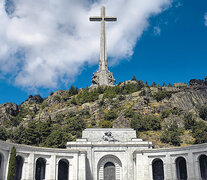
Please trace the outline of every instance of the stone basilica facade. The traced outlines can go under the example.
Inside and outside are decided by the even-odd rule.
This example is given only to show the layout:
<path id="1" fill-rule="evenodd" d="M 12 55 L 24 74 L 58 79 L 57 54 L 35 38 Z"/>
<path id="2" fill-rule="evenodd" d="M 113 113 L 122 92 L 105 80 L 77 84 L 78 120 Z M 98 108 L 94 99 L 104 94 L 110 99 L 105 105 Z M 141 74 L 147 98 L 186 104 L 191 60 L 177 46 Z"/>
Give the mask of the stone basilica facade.
<path id="1" fill-rule="evenodd" d="M 136 132 L 132 129 L 84 129 L 82 137 L 75 142 L 68 142 L 66 149 L 43 148 L 14 144 L 0 141 L 0 180 L 6 180 L 7 178 L 9 159 L 11 149 L 14 145 L 17 151 L 16 162 L 15 180 L 83 180 L 165 180 L 207 180 L 207 144 L 203 144 L 185 147 L 166 149 L 153 149 L 151 142 L 144 141 L 136 138 Z"/>

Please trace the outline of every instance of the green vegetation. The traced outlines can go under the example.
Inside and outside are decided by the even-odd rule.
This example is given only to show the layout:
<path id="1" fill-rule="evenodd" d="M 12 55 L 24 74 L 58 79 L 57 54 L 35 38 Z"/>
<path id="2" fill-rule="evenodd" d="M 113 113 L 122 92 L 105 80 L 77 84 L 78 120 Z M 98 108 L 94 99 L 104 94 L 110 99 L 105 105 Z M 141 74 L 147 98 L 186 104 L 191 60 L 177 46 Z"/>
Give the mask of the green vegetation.
<path id="1" fill-rule="evenodd" d="M 79 89 L 71 86 L 69 90 L 54 92 L 40 104 L 28 104 L 26 102 L 19 106 L 19 113 L 15 116 L 9 114 L 3 120 L 0 129 L 0 140 L 10 140 L 15 143 L 39 146 L 59 148 L 65 148 L 66 142 L 74 140 L 80 137 L 83 130 L 87 127 L 94 127 L 109 128 L 126 125 L 127 126 L 130 124 L 133 129 L 140 133 L 140 138 L 147 140 L 166 143 L 176 146 L 190 143 L 194 144 L 207 142 L 207 126 L 205 122 L 207 119 L 207 106 L 196 106 L 200 117 L 205 121 L 200 120 L 197 114 L 190 114 L 178 108 L 170 108 L 173 107 L 170 101 L 165 103 L 161 102 L 164 99 L 169 100 L 174 92 L 173 88 L 171 93 L 167 90 L 166 83 L 162 83 L 166 88 L 162 88 L 159 84 L 152 83 L 151 87 L 156 87 L 150 89 L 147 83 L 145 84 L 134 76 L 131 81 L 124 82 L 112 87 L 103 87 Z M 168 123 L 170 119 L 180 119 L 179 126 L 176 121 Z M 170 83 L 168 86 L 171 87 Z M 51 115 L 51 120 L 49 115 Z"/>
<path id="2" fill-rule="evenodd" d="M 178 125 L 176 121 L 171 122 L 169 125 L 167 125 L 160 138 L 161 142 L 166 143 L 170 143 L 172 145 L 176 146 L 180 146 L 181 142 L 181 138 L 179 137 L 183 134 L 183 130 L 182 129 L 178 127 Z"/>
<path id="3" fill-rule="evenodd" d="M 140 115 L 142 114 L 136 114 L 136 116 L 135 114 L 131 120 L 131 127 L 137 131 L 138 132 L 146 131 L 151 130 L 160 130 L 161 128 L 160 120 L 159 117 L 151 115 L 145 116 Z"/>
<path id="4" fill-rule="evenodd" d="M 145 96 L 146 94 L 146 90 L 144 88 L 144 91 L 143 89 L 139 95 L 141 96 Z"/>
<path id="5" fill-rule="evenodd" d="M 35 114 L 27 108 L 21 108 L 17 116 L 11 118 L 10 122 L 10 126 L 15 127 L 16 127 L 23 121 L 23 117 L 24 118 L 28 115 L 34 116 L 33 115 Z"/>
<path id="6" fill-rule="evenodd" d="M 172 87 L 172 84 L 170 83 L 169 82 L 168 87 Z"/>
<path id="7" fill-rule="evenodd" d="M 112 87 L 108 87 L 102 88 L 104 87 L 99 87 L 92 89 L 88 89 L 88 88 L 81 90 L 80 89 L 77 95 L 72 97 L 71 102 L 71 103 L 75 105 L 80 105 L 89 102 L 93 102 L 97 100 L 98 100 L 100 94 L 103 94 L 103 100 L 107 98 L 109 99 L 113 99 L 114 98 L 118 95 L 121 95 L 118 97 L 122 100 L 124 100 L 124 95 L 128 94 L 141 90 L 144 86 L 143 82 L 139 80 L 140 81 L 136 81 L 136 83 L 126 83 Z M 78 92 L 76 92 L 72 93 L 75 94 Z"/>
<path id="8" fill-rule="evenodd" d="M 108 121 L 112 121 L 116 119 L 118 116 L 116 112 L 114 111 L 111 111 L 107 112 L 104 116 L 104 120 Z"/>
<path id="9" fill-rule="evenodd" d="M 79 91 L 77 87 L 76 88 L 72 85 L 69 90 L 68 92 L 69 96 L 72 96 L 78 94 L 78 90 Z"/>
<path id="10" fill-rule="evenodd" d="M 60 102 L 61 101 L 61 97 L 57 95 L 55 96 L 54 97 L 54 101 Z"/>
<path id="11" fill-rule="evenodd" d="M 130 108 L 126 110 L 125 113 L 125 117 L 127 118 L 131 118 L 135 115 L 134 111 Z"/>
<path id="12" fill-rule="evenodd" d="M 101 124 L 101 128 L 112 128 L 113 126 L 113 122 L 109 121 L 103 121 Z"/>
<path id="13" fill-rule="evenodd" d="M 196 124 L 196 122 L 193 116 L 194 115 L 190 113 L 186 113 L 184 116 L 184 126 L 186 130 L 189 130 L 193 128 Z"/>
<path id="14" fill-rule="evenodd" d="M 151 87 L 157 87 L 156 83 L 154 81 L 151 85 Z"/>
<path id="15" fill-rule="evenodd" d="M 50 119 L 44 122 L 38 121 L 30 121 L 27 127 L 25 129 L 22 125 L 14 131 L 13 131 L 11 136 L 9 137 L 16 143 L 23 144 L 40 146 L 49 147 L 53 147 L 64 148 L 67 141 L 69 141 L 80 137 L 83 129 L 85 129 L 86 125 L 84 121 L 80 116 L 76 116 L 74 112 L 69 112 L 66 116 L 64 120 L 67 124 L 64 126 L 58 125 L 54 123 L 60 123 L 63 121 L 64 115 L 60 114 L 56 115 L 57 122 L 52 123 Z"/>
<path id="16" fill-rule="evenodd" d="M 137 81 L 136 77 L 134 75 L 132 78 L 132 81 Z"/>
<path id="17" fill-rule="evenodd" d="M 158 102 L 166 98 L 170 98 L 172 96 L 172 92 L 162 90 L 160 91 L 159 91 L 155 94 L 153 96 Z"/>
<path id="18" fill-rule="evenodd" d="M 60 113 L 58 114 L 56 114 L 54 122 L 55 121 L 57 123 L 62 123 L 64 120 L 65 115 Z"/>
<path id="19" fill-rule="evenodd" d="M 162 111 L 161 118 L 162 119 L 169 117 L 172 113 L 172 115 L 177 115 L 178 116 L 182 114 L 182 110 L 178 108 L 171 108 L 173 109 L 169 109 Z"/>
<path id="20" fill-rule="evenodd" d="M 86 103 L 89 102 L 93 102 L 97 100 L 98 100 L 98 95 L 99 95 L 97 91 L 95 90 L 88 91 L 90 90 L 86 89 L 84 89 L 86 90 L 81 90 L 83 91 L 79 92 L 76 98 L 77 103 L 80 104 Z"/>
<path id="21" fill-rule="evenodd" d="M 194 126 L 192 128 L 192 135 L 195 139 L 194 144 L 196 144 L 207 143 L 207 126 L 204 122 L 200 121 L 201 122 L 196 122 Z"/>
<path id="22" fill-rule="evenodd" d="M 200 119 L 201 117 L 202 119 L 207 121 L 207 105 L 203 106 L 200 106 L 198 107 Z"/>
<path id="23" fill-rule="evenodd" d="M 6 141 L 7 139 L 7 132 L 5 128 L 1 126 L 0 127 L 0 140 L 2 140 Z"/>
<path id="24" fill-rule="evenodd" d="M 15 172 L 15 167 L 16 153 L 16 148 L 13 146 L 10 153 L 9 166 L 8 171 L 7 180 L 14 180 Z"/>
<path id="25" fill-rule="evenodd" d="M 55 130 L 49 135 L 44 143 L 44 146 L 48 147 L 59 148 L 65 148 L 65 146 L 68 141 L 72 141 L 73 139 L 71 134 L 66 132 L 65 130 L 60 127 L 56 126 Z"/>
<path id="26" fill-rule="evenodd" d="M 85 121 L 81 118 L 78 116 L 74 116 L 72 117 L 66 117 L 66 121 L 67 123 L 66 128 L 66 132 L 70 133 L 77 138 L 79 138 L 80 137 L 82 132 L 86 127 Z"/>

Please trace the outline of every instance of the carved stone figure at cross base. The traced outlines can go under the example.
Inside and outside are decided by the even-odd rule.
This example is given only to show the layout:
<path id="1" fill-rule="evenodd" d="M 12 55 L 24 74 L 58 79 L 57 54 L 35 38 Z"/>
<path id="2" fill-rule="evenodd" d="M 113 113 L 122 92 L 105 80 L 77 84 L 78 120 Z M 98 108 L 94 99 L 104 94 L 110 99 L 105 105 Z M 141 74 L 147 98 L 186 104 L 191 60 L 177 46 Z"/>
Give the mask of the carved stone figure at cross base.
<path id="1" fill-rule="evenodd" d="M 100 47 L 100 53 L 99 66 L 99 70 L 95 73 L 93 73 L 93 75 L 92 80 L 91 78 L 92 83 L 91 87 L 95 87 L 99 85 L 104 86 L 113 86 L 115 82 L 115 80 L 112 73 L 108 70 L 107 50 L 106 47 L 106 35 L 105 26 L 105 22 L 117 21 L 117 18 L 115 17 L 106 17 L 105 14 L 105 7 L 102 7 L 101 10 L 101 16 L 90 17 L 90 21 L 97 21 L 101 22 L 101 28 Z"/>
<path id="2" fill-rule="evenodd" d="M 114 142 L 115 141 L 119 141 L 117 140 L 112 136 L 112 132 L 108 131 L 109 132 L 105 132 L 103 138 L 102 136 L 102 140 L 106 141 L 110 141 L 108 142 L 112 141 Z"/>

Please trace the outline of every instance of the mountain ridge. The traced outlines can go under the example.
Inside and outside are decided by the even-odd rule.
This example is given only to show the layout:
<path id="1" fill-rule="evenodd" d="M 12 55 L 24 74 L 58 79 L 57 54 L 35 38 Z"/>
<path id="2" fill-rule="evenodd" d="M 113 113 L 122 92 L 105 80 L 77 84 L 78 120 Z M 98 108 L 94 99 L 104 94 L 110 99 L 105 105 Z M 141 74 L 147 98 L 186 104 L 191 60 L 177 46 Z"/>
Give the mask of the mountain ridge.
<path id="1" fill-rule="evenodd" d="M 189 81 L 189 85 L 182 83 L 177 83 L 173 86 L 169 85 L 169 87 L 156 85 L 154 82 L 150 87 L 134 77 L 133 80 L 124 82 L 112 87 L 105 87 L 78 89 L 73 86 L 68 90 L 59 90 L 50 94 L 47 98 L 43 99 L 40 95 L 31 96 L 18 106 L 14 103 L 5 103 L 0 105 L 0 121 L 1 125 L 0 134 L 1 139 L 18 143 L 41 146 L 52 147 L 65 147 L 65 141 L 74 140 L 80 137 L 82 130 L 88 127 L 107 128 L 127 128 L 131 127 L 137 131 L 137 135 L 144 140 L 152 141 L 155 147 L 183 146 L 198 143 L 203 143 L 207 134 L 206 122 L 207 118 L 207 79 L 203 80 L 194 79 Z M 202 132 L 197 131 L 199 126 L 202 126 Z"/>

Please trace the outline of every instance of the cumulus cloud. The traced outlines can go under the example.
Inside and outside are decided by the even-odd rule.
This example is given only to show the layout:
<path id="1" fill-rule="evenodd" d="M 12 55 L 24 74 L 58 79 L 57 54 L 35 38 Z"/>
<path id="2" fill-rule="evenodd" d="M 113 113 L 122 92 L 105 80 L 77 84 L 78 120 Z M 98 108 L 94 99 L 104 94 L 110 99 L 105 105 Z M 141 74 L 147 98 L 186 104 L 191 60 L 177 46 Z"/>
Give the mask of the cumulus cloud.
<path id="1" fill-rule="evenodd" d="M 207 25 L 207 12 L 204 16 L 205 24 L 206 27 Z"/>
<path id="2" fill-rule="evenodd" d="M 161 30 L 160 27 L 156 26 L 154 28 L 154 35 L 159 36 L 161 34 Z"/>
<path id="3" fill-rule="evenodd" d="M 137 41 L 147 27 L 149 17 L 160 13 L 170 5 L 171 0 L 100 0 L 96 1 L 86 0 L 49 0 L 45 1 L 39 0 L 0 0 L 0 67 L 1 75 L 10 75 L 16 85 L 33 88 L 38 87 L 56 87 L 59 83 L 64 82 L 72 81 L 76 75 L 80 73 L 82 67 L 86 64 L 98 64 L 99 54 L 99 42 L 100 24 L 96 22 L 89 22 L 89 16 L 100 15 L 100 8 L 102 5 L 106 6 L 107 15 L 117 17 L 118 21 L 114 23 L 107 23 L 107 36 L 108 54 L 113 61 L 118 61 L 124 58 L 130 57 L 133 53 L 133 49 Z"/>

